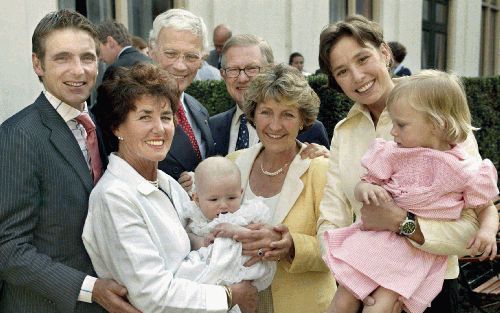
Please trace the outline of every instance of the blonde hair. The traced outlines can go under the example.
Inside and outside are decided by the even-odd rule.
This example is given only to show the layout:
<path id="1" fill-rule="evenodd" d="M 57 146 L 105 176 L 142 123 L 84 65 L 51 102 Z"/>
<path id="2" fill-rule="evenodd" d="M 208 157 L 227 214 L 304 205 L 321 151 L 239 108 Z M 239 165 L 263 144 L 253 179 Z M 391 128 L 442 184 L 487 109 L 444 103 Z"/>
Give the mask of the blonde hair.
<path id="1" fill-rule="evenodd" d="M 320 100 L 319 98 L 300 71 L 295 68 L 285 64 L 279 64 L 268 67 L 252 81 L 245 95 L 245 101 L 243 106 L 243 110 L 249 120 L 254 123 L 255 111 L 258 104 L 270 99 L 273 99 L 279 102 L 283 101 L 292 100 L 294 106 L 299 110 L 303 124 L 304 131 L 311 126 L 316 119 L 319 112 Z"/>
<path id="2" fill-rule="evenodd" d="M 463 84 L 458 76 L 437 70 L 425 70 L 415 75 L 402 78 L 396 85 L 390 94 L 387 103 L 388 108 L 400 99 L 407 101 L 412 108 L 426 114 L 430 122 L 443 131 L 443 139 L 452 144 L 459 143 L 465 141 L 469 133 L 473 130 L 478 130 L 471 125 L 471 117 Z"/>

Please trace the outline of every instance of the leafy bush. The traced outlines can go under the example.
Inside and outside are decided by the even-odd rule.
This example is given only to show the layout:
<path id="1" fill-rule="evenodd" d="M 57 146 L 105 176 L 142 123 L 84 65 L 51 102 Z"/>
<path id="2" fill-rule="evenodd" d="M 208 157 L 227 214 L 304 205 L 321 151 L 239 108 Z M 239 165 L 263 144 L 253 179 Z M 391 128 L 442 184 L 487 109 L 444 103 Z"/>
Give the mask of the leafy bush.
<path id="1" fill-rule="evenodd" d="M 489 158 L 498 169 L 499 162 L 498 145 L 498 139 L 500 132 L 498 123 L 500 112 L 499 102 L 497 96 L 500 84 L 500 76 L 495 77 L 477 78 L 463 78 L 464 83 L 473 119 L 473 125 L 481 129 L 475 133 L 479 146 L 479 150 L 483 158 Z M 309 83 L 321 99 L 321 106 L 318 119 L 322 121 L 331 137 L 335 124 L 346 116 L 353 102 L 343 95 L 327 87 L 327 79 L 325 75 L 319 75 L 312 75 L 308 77 Z M 211 115 L 227 110 L 234 104 L 226 89 L 225 85 L 223 81 L 196 81 L 188 88 L 187 92 L 204 104 Z"/>

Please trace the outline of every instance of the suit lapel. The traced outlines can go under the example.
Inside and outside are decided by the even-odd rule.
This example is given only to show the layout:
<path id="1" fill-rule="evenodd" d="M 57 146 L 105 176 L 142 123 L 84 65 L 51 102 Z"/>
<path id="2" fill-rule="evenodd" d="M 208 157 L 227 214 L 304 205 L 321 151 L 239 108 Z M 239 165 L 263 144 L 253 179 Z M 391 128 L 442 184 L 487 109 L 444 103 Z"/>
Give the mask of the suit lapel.
<path id="1" fill-rule="evenodd" d="M 285 179 L 272 221 L 272 225 L 282 223 L 296 202 L 304 187 L 302 180 L 300 179 L 309 167 L 311 160 L 309 158 L 302 160 L 299 152 L 290 165 Z"/>
<path id="2" fill-rule="evenodd" d="M 197 103 L 198 105 L 195 104 L 195 100 L 197 102 L 194 98 L 187 94 L 185 94 L 185 100 L 186 106 L 198 128 L 200 129 L 202 140 L 204 140 L 206 144 L 206 156 L 213 155 L 214 142 L 208 123 L 208 116 L 200 109 L 201 104 Z"/>
<path id="3" fill-rule="evenodd" d="M 228 154 L 230 137 L 232 119 L 236 111 L 236 107 L 234 105 L 233 108 L 227 111 L 221 119 L 221 123 L 217 126 L 217 133 L 220 134 L 220 138 L 216 138 L 216 144 L 220 144 L 220 148 L 219 150 L 223 152 L 224 155 Z"/>
<path id="4" fill-rule="evenodd" d="M 55 110 L 43 94 L 36 100 L 40 113 L 41 119 L 45 126 L 51 129 L 50 140 L 55 148 L 73 168 L 84 184 L 88 192 L 92 191 L 93 185 L 91 174 L 81 150 L 74 136 L 69 128 L 62 118 Z"/>

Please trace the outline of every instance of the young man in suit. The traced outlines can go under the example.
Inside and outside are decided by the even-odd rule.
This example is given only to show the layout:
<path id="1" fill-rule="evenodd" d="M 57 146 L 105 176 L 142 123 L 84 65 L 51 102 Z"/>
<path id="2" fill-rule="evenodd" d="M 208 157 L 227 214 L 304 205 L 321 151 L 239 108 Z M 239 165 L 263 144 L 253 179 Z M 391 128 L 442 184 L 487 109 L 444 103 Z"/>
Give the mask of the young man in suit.
<path id="1" fill-rule="evenodd" d="M 98 36 L 100 43 L 99 59 L 108 65 L 103 77 L 103 80 L 114 71 L 117 67 L 130 67 L 139 62 L 145 62 L 149 63 L 153 62 L 150 58 L 133 47 L 131 36 L 123 24 L 117 22 L 112 20 L 108 20 L 97 25 Z"/>
<path id="2" fill-rule="evenodd" d="M 202 56 L 208 49 L 206 26 L 201 18 L 188 11 L 181 9 L 171 9 L 157 16 L 153 23 L 153 28 L 151 36 L 153 48 L 152 55 L 154 61 L 176 78 L 179 87 L 180 103 L 176 116 L 178 121 L 171 148 L 165 159 L 159 163 L 159 168 L 179 181 L 179 182 L 188 192 L 192 184 L 192 178 L 191 174 L 202 159 L 214 155 L 214 142 L 208 124 L 209 113 L 196 99 L 184 92 L 193 81 L 202 63 Z"/>
<path id="3" fill-rule="evenodd" d="M 215 148 L 216 154 L 224 156 L 233 151 L 249 147 L 255 144 L 259 141 L 255 128 L 249 123 L 244 114 L 242 108 L 244 100 L 244 94 L 254 77 L 258 75 L 260 71 L 263 67 L 274 63 L 274 58 L 272 50 L 268 43 L 263 39 L 251 34 L 244 34 L 231 37 L 225 44 L 221 52 L 222 56 L 221 63 L 222 63 L 221 74 L 225 82 L 228 93 L 235 102 L 235 106 L 227 111 L 218 114 L 210 118 L 209 123 L 215 143 Z M 303 142 L 316 143 L 329 148 L 329 139 L 324 125 L 319 121 L 315 121 L 315 123 L 307 130 L 299 134 L 298 139 Z"/>
<path id="4" fill-rule="evenodd" d="M 115 311 L 137 313 L 135 309 L 122 298 L 127 292 L 124 287 L 111 280 L 97 279 L 90 260 L 81 240 L 82 229 L 87 215 L 89 194 L 103 171 L 102 162 L 92 122 L 87 113 L 86 101 L 95 82 L 97 71 L 97 35 L 94 25 L 80 14 L 66 9 L 46 15 L 37 25 L 32 38 L 32 60 L 34 70 L 45 89 L 33 103 L 10 118 L 0 126 L 0 251 L 0 277 L 4 283 L 0 296 L 0 313 L 93 312 Z"/>

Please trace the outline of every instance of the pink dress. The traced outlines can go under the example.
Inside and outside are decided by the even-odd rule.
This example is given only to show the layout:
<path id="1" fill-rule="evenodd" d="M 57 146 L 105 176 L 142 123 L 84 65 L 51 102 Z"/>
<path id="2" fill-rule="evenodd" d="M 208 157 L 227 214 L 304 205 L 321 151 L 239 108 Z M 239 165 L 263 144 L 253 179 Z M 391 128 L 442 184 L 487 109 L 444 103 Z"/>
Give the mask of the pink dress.
<path id="1" fill-rule="evenodd" d="M 459 219 L 462 208 L 485 205 L 498 194 L 496 169 L 488 159 L 481 162 L 469 159 L 464 151 L 457 146 L 448 151 L 440 151 L 424 148 L 398 148 L 395 142 L 390 142 L 377 138 L 362 158 L 362 165 L 369 171 L 362 179 L 368 182 L 380 185 L 390 193 L 397 205 L 410 211 L 420 217 L 431 219 Z M 325 232 L 324 239 L 328 250 L 325 261 L 339 283 L 350 290 L 357 298 L 363 299 L 380 286 L 392 290 L 405 297 L 404 306 L 412 313 L 423 312 L 441 290 L 448 257 L 431 254 L 417 249 L 404 237 L 389 231 L 361 231 L 359 222 L 347 227 Z"/>

